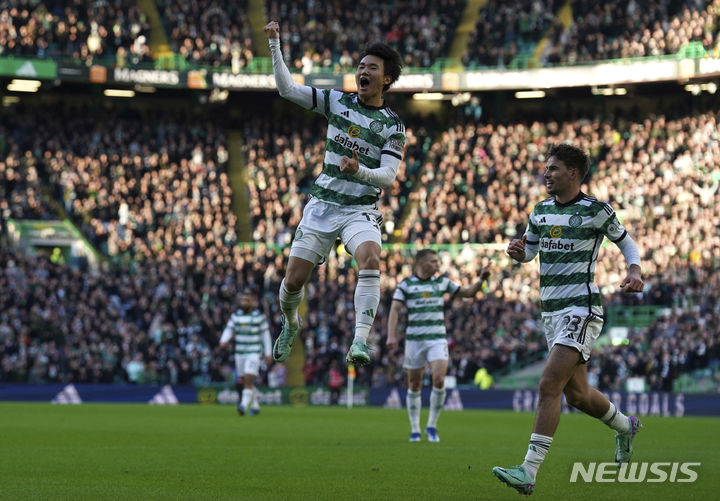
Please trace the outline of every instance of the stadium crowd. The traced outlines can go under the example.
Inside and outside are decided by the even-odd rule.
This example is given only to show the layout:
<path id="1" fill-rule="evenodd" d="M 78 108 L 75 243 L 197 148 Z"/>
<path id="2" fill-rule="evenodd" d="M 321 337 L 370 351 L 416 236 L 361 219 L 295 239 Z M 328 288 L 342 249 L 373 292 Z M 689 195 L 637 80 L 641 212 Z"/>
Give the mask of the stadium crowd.
<path id="1" fill-rule="evenodd" d="M 484 2 L 480 8 L 478 19 L 472 32 L 462 59 L 464 65 L 473 69 L 477 67 L 508 67 L 518 54 L 532 49 L 554 23 L 556 11 L 563 4 L 550 0 L 523 0 L 515 3 L 491 2 Z"/>
<path id="2" fill-rule="evenodd" d="M 718 48 L 717 32 L 720 13 L 720 0 L 700 0 L 684 2 L 665 0 L 637 1 L 612 1 L 600 3 L 584 0 L 572 2 L 573 22 L 567 29 L 557 22 L 549 34 L 550 41 L 543 56 L 544 63 L 561 63 L 576 64 L 590 61 L 675 54 L 692 42 L 700 43 L 705 51 L 717 54 Z"/>
<path id="3" fill-rule="evenodd" d="M 71 58 L 88 66 L 99 62 L 127 66 L 154 62 L 149 38 L 167 39 L 174 58 L 185 66 L 227 67 L 238 73 L 249 66 L 258 54 L 249 19 L 247 0 L 218 1 L 214 0 L 157 0 L 154 5 L 161 17 L 163 33 L 152 33 L 147 15 L 135 0 L 114 0 L 102 2 L 59 1 L 55 0 L 31 1 L 0 3 L 0 56 L 51 58 Z M 523 0 L 510 5 L 488 1 L 480 7 L 479 16 L 461 59 L 467 67 L 508 67 L 518 55 L 530 56 L 541 39 L 548 37 L 540 59 L 542 64 L 574 64 L 600 60 L 675 54 L 692 42 L 700 43 L 704 50 L 716 54 L 720 51 L 716 34 L 720 12 L 720 0 L 642 0 L 598 2 L 579 0 L 571 3 L 572 21 L 566 26 L 557 14 L 564 3 L 551 0 Z M 372 1 L 362 10 L 347 9 L 342 2 L 282 2 L 268 0 L 265 5 L 267 19 L 278 19 L 282 30 L 283 50 L 289 67 L 304 73 L 345 70 L 355 68 L 361 50 L 368 42 L 386 40 L 402 54 L 405 67 L 429 67 L 442 58 L 447 57 L 466 4 L 465 0 L 434 0 L 387 2 Z"/>
<path id="4" fill-rule="evenodd" d="M 163 18 L 164 26 L 172 51 L 192 66 L 230 67 L 237 73 L 252 62 L 256 50 L 253 44 L 252 32 L 247 14 L 247 0 L 227 0 L 220 2 L 213 0 L 157 0 L 156 5 Z"/>
<path id="5" fill-rule="evenodd" d="M 61 59 L 70 58 L 89 66 L 96 62 L 113 62 L 119 66 L 129 66 L 153 61 L 152 52 L 149 46 L 150 27 L 146 16 L 135 0 L 114 0 L 98 2 L 44 0 L 40 2 L 0 2 L 0 58 L 6 56 Z"/>
<path id="6" fill-rule="evenodd" d="M 4 233 L 0 263 L 0 376 L 3 381 L 132 381 L 175 382 L 228 380 L 231 369 L 228 354 L 217 351 L 217 340 L 232 310 L 237 289 L 255 290 L 276 334 L 281 323 L 276 296 L 296 215 L 288 208 L 302 202 L 322 156 L 321 128 L 248 121 L 244 128 L 251 206 L 255 243 L 237 245 L 226 167 L 228 160 L 223 130 L 205 120 L 156 114 L 151 122 L 131 111 L 104 111 L 101 121 L 89 110 L 69 107 L 50 115 L 26 110 L 0 125 L 0 203 L 4 218 L 43 218 L 66 213 L 108 261 L 100 273 L 75 269 L 12 249 Z M 446 314 L 451 350 L 450 374 L 469 384 L 477 367 L 495 373 L 545 351 L 537 307 L 537 268 L 531 264 L 512 267 L 502 250 L 507 239 L 523 231 L 528 208 L 546 195 L 539 181 L 548 144 L 568 140 L 591 152 L 594 168 L 586 190 L 613 204 L 641 249 L 648 290 L 642 297 L 616 294 L 621 277 L 619 253 L 611 244 L 602 251 L 595 276 L 609 302 L 665 306 L 671 311 L 648 328 L 632 330 L 630 345 L 598 349 L 591 361 L 601 388 L 619 388 L 629 376 L 642 372 L 655 387 L 667 389 L 677 375 L 718 359 L 718 314 L 720 177 L 716 111 L 675 117 L 652 116 L 641 122 L 574 121 L 503 125 L 460 123 L 439 133 L 428 148 L 421 139 L 428 133 L 411 134 L 405 165 L 392 192 L 384 195 L 382 204 L 398 241 L 418 245 L 457 244 L 441 254 L 443 271 L 460 284 L 470 282 L 483 264 L 491 264 L 492 275 L 484 300 L 455 302 Z M 304 330 L 307 383 L 324 383 L 332 362 L 346 353 L 354 319 L 353 294 L 356 277 L 350 256 L 336 248 L 307 291 L 308 314 Z M 360 384 L 402 384 L 402 352 L 387 352 L 383 344 L 391 295 L 397 283 L 411 272 L 409 246 L 389 244 L 383 253 L 382 298 L 373 333 L 373 365 L 358 372 Z M 269 382 L 272 374 L 265 368 L 260 382 Z M 474 242 L 499 244 L 478 248 Z"/>
<path id="7" fill-rule="evenodd" d="M 284 2 L 270 0 L 267 5 L 268 19 L 276 20 L 280 23 L 284 55 L 290 68 L 295 68 L 310 73 L 319 69 L 352 69 L 358 64 L 360 51 L 369 43 L 381 40 L 393 45 L 403 57 L 403 64 L 407 67 L 429 67 L 439 58 L 446 56 L 465 5 L 465 0 L 434 0 L 383 2 L 372 0 L 360 9 L 349 9 L 341 2 L 298 1 Z"/>

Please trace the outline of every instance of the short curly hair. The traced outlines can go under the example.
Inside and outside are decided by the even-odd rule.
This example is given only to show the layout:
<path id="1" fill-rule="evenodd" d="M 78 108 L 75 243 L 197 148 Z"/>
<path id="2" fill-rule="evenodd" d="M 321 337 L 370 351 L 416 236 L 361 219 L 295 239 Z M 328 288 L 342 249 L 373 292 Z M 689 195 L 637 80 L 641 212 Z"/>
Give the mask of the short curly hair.
<path id="1" fill-rule="evenodd" d="M 589 170 L 590 164 L 590 159 L 586 152 L 582 149 L 566 143 L 561 143 L 551 147 L 548 154 L 548 158 L 554 156 L 565 164 L 568 169 L 578 169 L 580 176 L 580 181 L 584 180 Z"/>

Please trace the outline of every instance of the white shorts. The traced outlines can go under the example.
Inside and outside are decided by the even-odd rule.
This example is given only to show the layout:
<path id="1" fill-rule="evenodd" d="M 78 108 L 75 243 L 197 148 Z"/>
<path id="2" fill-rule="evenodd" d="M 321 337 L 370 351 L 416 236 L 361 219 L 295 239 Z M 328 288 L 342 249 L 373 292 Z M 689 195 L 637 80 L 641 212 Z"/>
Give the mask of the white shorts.
<path id="1" fill-rule="evenodd" d="M 575 349 L 580 352 L 583 364 L 589 360 L 592 348 L 602 329 L 604 323 L 602 318 L 594 314 L 588 314 L 586 310 L 580 314 L 576 311 L 567 311 L 556 315 L 543 317 L 543 327 L 549 350 L 556 344 L 567 346 Z"/>
<path id="2" fill-rule="evenodd" d="M 380 225 L 382 221 L 381 213 L 377 209 L 369 208 L 365 209 L 353 208 L 335 205 L 313 197 L 308 202 L 303 211 L 303 216 L 296 231 L 291 247 L 290 256 L 298 257 L 311 262 L 316 265 L 326 259 L 339 236 L 347 251 L 353 255 L 360 244 L 370 240 L 382 246 Z"/>
<path id="3" fill-rule="evenodd" d="M 247 374 L 257 376 L 259 371 L 260 359 L 260 354 L 245 354 L 243 355 L 235 354 L 235 362 L 236 374 L 238 378 Z"/>
<path id="4" fill-rule="evenodd" d="M 449 359 L 448 343 L 446 339 L 434 339 L 425 341 L 416 341 L 410 340 L 405 342 L 405 356 L 403 366 L 406 369 L 418 369 L 423 368 L 425 364 L 437 360 L 445 360 Z"/>

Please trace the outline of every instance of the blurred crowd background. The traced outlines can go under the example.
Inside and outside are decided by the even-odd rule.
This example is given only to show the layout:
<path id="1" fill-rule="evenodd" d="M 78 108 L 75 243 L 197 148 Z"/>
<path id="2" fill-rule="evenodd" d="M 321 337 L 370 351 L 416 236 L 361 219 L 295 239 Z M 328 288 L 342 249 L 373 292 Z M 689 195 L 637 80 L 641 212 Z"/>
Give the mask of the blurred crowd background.
<path id="1" fill-rule="evenodd" d="M 293 233 L 324 154 L 324 118 L 285 106 L 281 121 L 249 104 L 236 124 L 210 113 L 161 107 L 37 100 L 1 110 L 0 137 L 0 382 L 113 382 L 195 384 L 232 380 L 232 358 L 216 346 L 241 289 L 254 291 L 277 336 L 281 319 L 276 298 Z M 412 272 L 413 250 L 433 245 L 440 249 L 443 272 L 462 285 L 473 282 L 481 266 L 491 265 L 491 280 L 476 300 L 458 300 L 448 305 L 446 318 L 451 350 L 450 374 L 461 384 L 471 384 L 479 368 L 500 376 L 547 352 L 539 321 L 537 264 L 514 265 L 502 250 L 507 241 L 523 233 L 531 207 L 546 197 L 542 177 L 549 145 L 567 141 L 591 153 L 591 169 L 584 191 L 611 203 L 641 250 L 646 291 L 628 296 L 617 291 L 623 276 L 623 257 L 612 244 L 603 247 L 595 275 L 608 306 L 657 306 L 658 316 L 646 326 L 629 328 L 626 344 L 598 346 L 590 361 L 590 377 L 603 390 L 623 389 L 628 377 L 643 376 L 651 389 L 669 391 L 681 375 L 720 364 L 720 149 L 717 101 L 697 109 L 669 106 L 627 114 L 593 112 L 554 117 L 550 109 L 530 119 L 487 117 L 452 110 L 441 118 L 403 113 L 402 99 L 396 99 L 407 129 L 407 148 L 394 185 L 384 191 L 379 206 L 384 214 L 382 298 L 371 338 L 373 363 L 357 371 L 360 385 L 403 385 L 402 351 L 389 352 L 384 346 L 389 308 L 395 285 Z M 526 0 L 510 7 L 498 2 L 485 2 L 461 55 L 466 68 L 511 66 L 535 50 L 543 64 L 575 64 L 598 60 L 673 54 L 695 42 L 715 53 L 720 0 L 573 2 L 573 23 L 563 22 L 563 3 Z M 467 5 L 463 0 L 371 2 L 362 9 L 350 10 L 341 2 L 265 2 L 267 16 L 280 21 L 284 55 L 293 70 L 303 72 L 352 70 L 365 43 L 382 38 L 398 48 L 407 67 L 430 67 L 447 56 Z M 0 1 L 0 57 L 72 58 L 89 65 L 101 60 L 124 67 L 152 62 L 151 20 L 138 1 L 120 0 L 97 1 Z M 155 1 L 169 50 L 188 65 L 245 68 L 257 57 L 259 40 L 252 30 L 248 0 Z M 341 362 L 353 335 L 356 269 L 340 245 L 309 282 L 303 331 L 305 383 L 325 385 L 330 367 Z M 100 270 L 50 253 L 34 254 L 10 245 L 9 220 L 68 218 L 102 257 Z M 246 207 L 233 206 L 229 128 L 242 136 L 241 161 L 247 170 Z M 263 366 L 259 383 L 274 386 L 286 384 L 284 365 Z M 247 218 L 251 237 L 246 243 L 238 235 L 239 217 Z M 254 98 L 249 94 L 235 100 L 243 106 Z"/>

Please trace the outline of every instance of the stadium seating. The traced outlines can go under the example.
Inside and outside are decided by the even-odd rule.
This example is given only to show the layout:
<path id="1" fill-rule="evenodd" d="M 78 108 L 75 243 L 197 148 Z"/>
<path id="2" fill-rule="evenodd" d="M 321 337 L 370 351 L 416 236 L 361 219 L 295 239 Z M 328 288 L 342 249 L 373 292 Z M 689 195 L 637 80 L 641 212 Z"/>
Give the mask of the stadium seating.
<path id="1" fill-rule="evenodd" d="M 254 42 L 247 14 L 248 0 L 226 0 L 221 2 L 214 0 L 158 0 L 156 4 L 159 12 L 162 16 L 166 33 L 172 51 L 192 66 L 229 67 L 236 71 L 240 71 L 245 68 L 252 62 L 255 52 Z"/>
<path id="2" fill-rule="evenodd" d="M 110 2 L 67 2 L 46 0 L 42 2 L 19 2 L 15 4 L 5 2 L 0 7 L 0 56 L 15 56 L 62 59 L 71 59 L 88 65 L 94 62 L 102 62 L 124 66 L 129 66 L 152 61 L 152 53 L 149 47 L 149 25 L 145 14 L 135 0 L 117 0 Z"/>
<path id="3" fill-rule="evenodd" d="M 291 233 L 300 216 L 299 207 L 322 162 L 322 126 L 300 127 L 302 116 L 271 126 L 259 117 L 248 117 L 243 129 L 255 242 L 238 245 L 226 171 L 227 153 L 224 130 L 206 120 L 155 112 L 152 122 L 135 110 L 103 110 L 103 121 L 89 109 L 59 107 L 48 110 L 27 109 L 3 121 L 0 148 L 0 208 L 3 212 L 0 276 L 0 364 L 2 381 L 133 381 L 176 382 L 225 380 L 230 376 L 227 361 L 216 349 L 217 339 L 233 307 L 235 292 L 241 288 L 255 289 L 276 333 L 280 319 L 275 295 L 281 279 Z M 392 223 L 382 261 L 382 299 L 372 337 L 373 367 L 359 371 L 359 384 L 398 384 L 402 379 L 402 352 L 389 353 L 383 345 L 388 307 L 397 282 L 411 272 L 412 246 L 444 245 L 442 270 L 459 283 L 471 283 L 480 265 L 492 263 L 494 273 L 482 302 L 456 300 L 447 317 L 452 349 L 450 372 L 462 383 L 470 383 L 478 366 L 496 374 L 545 351 L 537 307 L 537 269 L 531 265 L 513 267 L 502 251 L 503 242 L 523 231 L 528 208 L 546 195 L 538 181 L 543 169 L 543 152 L 550 143 L 569 140 L 593 153 L 587 191 L 612 202 L 641 248 L 649 293 L 627 297 L 616 293 L 621 277 L 620 254 L 611 244 L 603 249 L 595 276 L 610 304 L 651 304 L 671 308 L 671 317 L 660 317 L 647 328 L 633 329 L 629 345 L 599 348 L 591 360 L 591 372 L 603 389 L 618 389 L 630 375 L 645 375 L 651 387 L 667 389 L 679 375 L 707 366 L 718 359 L 717 300 L 720 247 L 715 230 L 720 215 L 718 151 L 714 144 L 718 113 L 711 111 L 629 122 L 621 120 L 483 124 L 461 121 L 449 128 L 427 131 L 418 119 L 408 117 L 408 151 L 396 185 L 382 196 L 381 206 Z M 308 381 L 323 382 L 331 361 L 344 354 L 352 332 L 355 274 L 350 257 L 338 248 L 309 284 L 305 338 Z M 7 242 L 6 217 L 21 219 L 56 217 L 65 212 L 108 260 L 99 275 L 12 250 Z M 470 245 L 477 242 L 501 244 L 499 248 Z"/>

